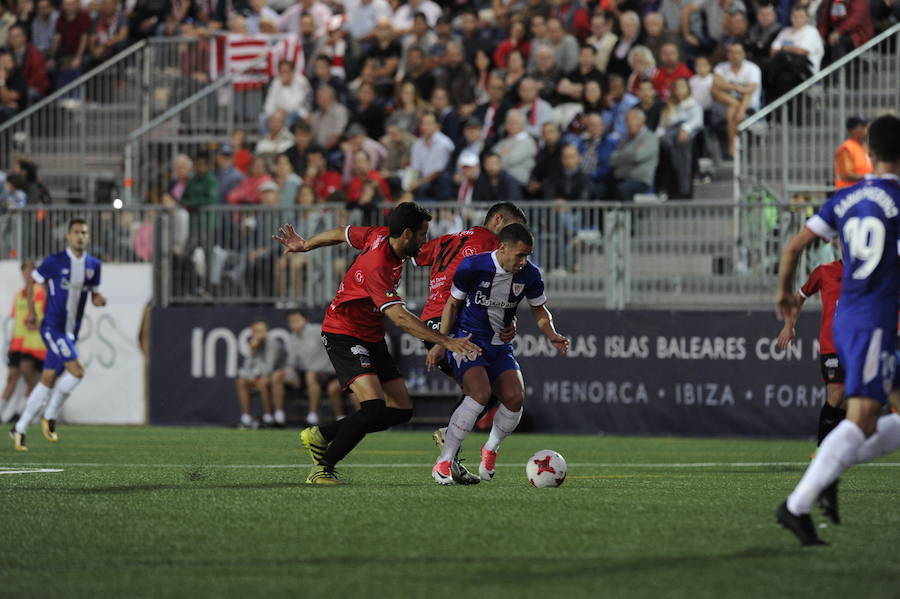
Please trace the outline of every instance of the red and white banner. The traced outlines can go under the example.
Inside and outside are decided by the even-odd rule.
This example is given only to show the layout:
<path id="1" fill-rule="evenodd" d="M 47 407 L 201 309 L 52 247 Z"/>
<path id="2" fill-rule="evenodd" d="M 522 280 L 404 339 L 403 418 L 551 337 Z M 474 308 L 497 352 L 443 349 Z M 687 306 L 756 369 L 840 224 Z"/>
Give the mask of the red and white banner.
<path id="1" fill-rule="evenodd" d="M 252 35 L 234 34 L 226 34 L 215 37 L 216 51 L 210 54 L 211 58 L 210 72 L 213 79 L 235 73 L 234 86 L 235 91 L 248 91 L 266 86 L 277 74 L 279 62 L 285 59 L 291 61 L 297 74 L 304 74 L 305 60 L 302 44 L 296 34 L 274 36 L 265 34 Z"/>

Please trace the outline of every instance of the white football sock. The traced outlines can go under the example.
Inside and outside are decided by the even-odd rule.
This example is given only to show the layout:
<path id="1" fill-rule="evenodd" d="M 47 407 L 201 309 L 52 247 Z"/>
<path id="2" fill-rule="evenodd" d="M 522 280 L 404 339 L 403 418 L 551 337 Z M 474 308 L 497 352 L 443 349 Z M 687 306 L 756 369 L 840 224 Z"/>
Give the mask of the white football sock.
<path id="1" fill-rule="evenodd" d="M 276 410 L 274 413 L 274 419 L 276 423 L 281 424 L 286 424 L 286 416 L 284 410 Z"/>
<path id="2" fill-rule="evenodd" d="M 309 412 L 306 418 L 306 422 L 311 426 L 317 426 L 319 423 L 319 418 L 317 412 Z"/>
<path id="3" fill-rule="evenodd" d="M 40 382 L 35 387 L 29 397 L 25 409 L 16 424 L 15 430 L 19 433 L 24 434 L 27 432 L 27 428 L 33 418 L 42 410 L 50 395 L 51 389 Z"/>
<path id="4" fill-rule="evenodd" d="M 451 416 L 444 438 L 444 445 L 437 462 L 455 459 L 458 451 L 467 435 L 471 432 L 482 410 L 483 406 L 467 395 Z"/>
<path id="5" fill-rule="evenodd" d="M 788 498 L 787 503 L 788 510 L 795 515 L 809 514 L 813 503 L 823 489 L 839 478 L 842 473 L 855 463 L 859 449 L 865 441 L 865 435 L 856 423 L 845 419 L 823 440 L 812 462 L 808 467 L 798 485 Z"/>
<path id="6" fill-rule="evenodd" d="M 517 412 L 513 412 L 509 410 L 501 404 L 494 417 L 491 431 L 488 440 L 485 445 L 488 450 L 497 451 L 502 441 L 514 431 L 518 425 L 522 416 L 523 410 L 521 409 Z"/>
<path id="7" fill-rule="evenodd" d="M 66 371 L 60 378 L 53 389 L 49 404 L 45 412 L 44 417 L 48 420 L 57 420 L 61 407 L 81 381 L 81 379 Z"/>
<path id="8" fill-rule="evenodd" d="M 241 424 L 247 426 L 249 426 L 253 424 L 253 419 L 251 415 L 249 414 L 242 414 L 241 417 Z"/>
<path id="9" fill-rule="evenodd" d="M 266 413 L 264 413 L 262 419 L 263 423 L 269 424 L 273 423 L 274 420 L 272 414 Z"/>
<path id="10" fill-rule="evenodd" d="M 859 463 L 866 462 L 891 452 L 900 447 L 900 415 L 896 414 L 891 414 L 880 417 L 877 423 L 876 433 L 866 440 L 858 450 L 855 463 Z"/>

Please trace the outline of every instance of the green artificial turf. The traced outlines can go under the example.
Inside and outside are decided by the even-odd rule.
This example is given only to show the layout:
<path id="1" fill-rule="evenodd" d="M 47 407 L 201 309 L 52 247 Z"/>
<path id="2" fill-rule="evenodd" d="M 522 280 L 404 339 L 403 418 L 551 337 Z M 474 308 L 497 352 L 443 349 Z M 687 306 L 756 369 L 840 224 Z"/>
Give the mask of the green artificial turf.
<path id="1" fill-rule="evenodd" d="M 438 487 L 429 476 L 435 453 L 428 433 L 381 433 L 368 437 L 345 462 L 343 487 L 315 487 L 302 484 L 309 467 L 292 431 L 246 431 L 214 429 L 61 426 L 59 445 L 46 443 L 33 426 L 27 453 L 15 453 L 8 443 L 0 457 L 2 470 L 57 468 L 63 472 L 0 474 L 0 597 L 692 597 L 824 598 L 898 597 L 900 518 L 896 505 L 900 471 L 888 456 L 879 466 L 857 467 L 845 476 L 840 491 L 844 523 L 819 530 L 831 547 L 803 548 L 773 521 L 773 512 L 799 478 L 813 445 L 809 442 L 512 435 L 501 450 L 495 481 L 471 487 Z M 532 489 L 524 475 L 525 459 L 539 449 L 557 449 L 570 463 L 568 479 L 560 489 Z M 474 466 L 483 435 L 472 435 L 463 453 Z"/>

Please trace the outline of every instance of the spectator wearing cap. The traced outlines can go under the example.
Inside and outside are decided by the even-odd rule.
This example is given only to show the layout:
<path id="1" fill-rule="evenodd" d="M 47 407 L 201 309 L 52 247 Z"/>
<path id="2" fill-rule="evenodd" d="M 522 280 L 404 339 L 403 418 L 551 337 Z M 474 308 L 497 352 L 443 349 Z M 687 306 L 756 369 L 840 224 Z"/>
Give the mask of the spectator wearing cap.
<path id="1" fill-rule="evenodd" d="M 260 157 L 255 157 L 251 162 L 248 176 L 235 187 L 232 191 L 228 193 L 226 200 L 228 204 L 259 204 L 261 188 L 263 184 L 268 183 L 274 184 L 277 191 L 277 186 L 269 174 L 269 170 L 266 161 Z"/>
<path id="2" fill-rule="evenodd" d="M 268 116 L 266 122 L 267 130 L 266 135 L 257 142 L 255 149 L 255 156 L 263 158 L 269 165 L 273 164 L 276 156 L 286 151 L 293 145 L 294 139 L 285 127 L 286 113 L 281 110 L 276 110 L 272 115 Z"/>
<path id="3" fill-rule="evenodd" d="M 834 185 L 836 189 L 840 189 L 851 186 L 864 179 L 865 175 L 873 172 L 873 165 L 865 144 L 868 121 L 858 116 L 853 116 L 847 119 L 846 126 L 848 138 L 835 151 L 835 180 Z"/>
<path id="4" fill-rule="evenodd" d="M 652 80 L 655 88 L 660 98 L 663 102 L 667 102 L 670 97 L 674 81 L 679 78 L 683 78 L 690 79 L 693 75 L 692 71 L 680 59 L 678 45 L 674 43 L 666 43 L 661 46 L 659 53 L 660 57 L 659 65 L 655 72 Z"/>
<path id="5" fill-rule="evenodd" d="M 479 167 L 480 163 L 478 155 L 468 152 L 463 152 L 459 157 L 457 164 L 457 172 L 454 178 L 454 183 L 458 184 L 457 201 L 462 205 L 466 205 L 471 203 L 473 199 L 475 185 L 480 174 Z"/>
<path id="6" fill-rule="evenodd" d="M 482 159 L 482 171 L 476 181 L 472 196 L 472 202 L 490 202 L 507 201 L 516 202 L 522 200 L 522 185 L 513 175 L 504 169 L 501 156 L 494 152 L 490 152 Z"/>
<path id="7" fill-rule="evenodd" d="M 46 94 L 49 89 L 50 83 L 44 59 L 40 51 L 28 42 L 24 27 L 17 24 L 10 28 L 8 37 L 9 47 L 17 67 L 25 78 L 28 90 L 28 97 L 30 103 Z"/>
<path id="8" fill-rule="evenodd" d="M 766 97 L 771 101 L 776 99 L 818 72 L 824 53 L 824 47 L 817 29 L 809 24 L 809 16 L 804 5 L 795 5 L 791 12 L 791 27 L 781 30 L 773 42 L 771 48 L 771 61 L 768 67 L 768 71 L 764 73 L 766 82 Z"/>
<path id="9" fill-rule="evenodd" d="M 629 109 L 626 117 L 627 129 L 627 138 L 622 140 L 610 157 L 610 165 L 613 170 L 612 177 L 607 179 L 598 189 L 598 196 L 603 199 L 616 199 L 620 201 L 632 201 L 635 194 L 647 192 L 652 187 L 659 157 L 659 143 L 654 133 L 645 126 L 645 114 L 638 108 Z"/>
<path id="10" fill-rule="evenodd" d="M 291 132 L 295 143 L 283 153 L 289 158 L 295 173 L 302 176 L 306 169 L 306 155 L 315 145 L 313 141 L 311 129 L 308 123 L 300 119 L 291 126 Z"/>
<path id="11" fill-rule="evenodd" d="M 501 158 L 504 170 L 510 174 L 521 186 L 527 185 L 534 165 L 537 152 L 536 142 L 529 134 L 525 127 L 525 117 L 519 110 L 510 110 L 506 116 L 506 126 L 507 136 L 495 145 L 492 151 Z"/>
<path id="12" fill-rule="evenodd" d="M 228 193 L 234 189 L 245 177 L 243 173 L 233 165 L 233 149 L 231 145 L 226 143 L 219 146 L 215 159 L 216 167 L 214 174 L 218 183 L 218 200 L 220 204 L 226 203 Z"/>
<path id="13" fill-rule="evenodd" d="M 450 176 L 445 172 L 454 149 L 454 144 L 448 137 L 439 131 L 436 115 L 427 111 L 420 119 L 420 127 L 421 135 L 413 145 L 411 152 L 411 167 L 418 175 L 419 179 L 413 191 L 416 201 L 429 200 L 445 200 L 453 196 L 452 181 Z"/>
<path id="14" fill-rule="evenodd" d="M 281 60 L 278 64 L 278 76 L 271 81 L 264 104 L 263 113 L 260 117 L 260 127 L 261 135 L 266 135 L 266 120 L 277 111 L 282 111 L 286 116 L 286 125 L 290 127 L 299 120 L 307 117 L 311 108 L 312 92 L 311 86 L 305 76 L 295 73 L 294 64 L 288 60 Z"/>
<path id="15" fill-rule="evenodd" d="M 316 96 L 319 109 L 310 117 L 311 127 L 315 143 L 327 152 L 337 149 L 342 134 L 349 120 L 349 115 L 347 109 L 337 101 L 334 89 L 327 85 L 323 85 L 317 90 Z"/>
<path id="16" fill-rule="evenodd" d="M 377 141 L 369 137 L 365 129 L 359 123 L 353 123 L 348 128 L 345 135 L 345 141 L 340 145 L 343 153 L 343 169 L 342 178 L 345 183 L 351 179 L 354 166 L 354 154 L 359 151 L 365 152 L 369 159 L 369 164 L 375 169 L 379 168 L 386 156 L 387 150 Z"/>

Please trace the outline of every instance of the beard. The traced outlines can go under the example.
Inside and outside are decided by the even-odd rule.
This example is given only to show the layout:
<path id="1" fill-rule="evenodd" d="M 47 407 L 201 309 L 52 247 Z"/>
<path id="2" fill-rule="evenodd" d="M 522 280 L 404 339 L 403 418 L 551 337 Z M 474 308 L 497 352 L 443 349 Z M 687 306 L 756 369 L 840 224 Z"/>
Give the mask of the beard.
<path id="1" fill-rule="evenodd" d="M 405 249 L 405 252 L 408 257 L 415 257 L 419 255 L 421 247 L 420 243 L 419 245 L 413 238 L 407 245 Z"/>

